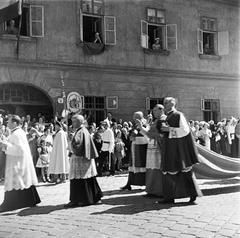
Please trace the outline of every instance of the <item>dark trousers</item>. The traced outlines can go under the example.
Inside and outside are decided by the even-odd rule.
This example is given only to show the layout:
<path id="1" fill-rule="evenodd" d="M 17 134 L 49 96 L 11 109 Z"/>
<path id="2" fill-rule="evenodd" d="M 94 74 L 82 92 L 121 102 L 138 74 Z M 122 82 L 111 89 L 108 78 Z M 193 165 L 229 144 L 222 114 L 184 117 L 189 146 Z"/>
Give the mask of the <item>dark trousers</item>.
<path id="1" fill-rule="evenodd" d="M 99 160 L 99 169 L 98 174 L 101 176 L 103 172 L 110 171 L 110 174 L 113 175 L 115 174 L 115 158 L 114 154 L 107 151 L 103 151 L 100 153 Z"/>

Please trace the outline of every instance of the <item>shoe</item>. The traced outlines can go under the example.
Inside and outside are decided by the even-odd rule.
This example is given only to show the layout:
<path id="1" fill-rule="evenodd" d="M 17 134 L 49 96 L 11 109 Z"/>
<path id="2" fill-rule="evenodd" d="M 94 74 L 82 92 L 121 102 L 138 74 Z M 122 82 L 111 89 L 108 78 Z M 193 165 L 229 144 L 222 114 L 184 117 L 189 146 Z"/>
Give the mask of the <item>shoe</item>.
<path id="1" fill-rule="evenodd" d="M 189 202 L 190 203 L 194 203 L 195 202 L 197 197 L 195 196 L 191 196 Z"/>
<path id="2" fill-rule="evenodd" d="M 164 199 L 156 202 L 159 204 L 174 204 L 174 199 L 170 199 L 168 200 Z"/>
<path id="3" fill-rule="evenodd" d="M 119 188 L 122 190 L 127 190 L 131 191 L 132 190 L 131 185 L 124 185 L 126 186 Z"/>
<path id="4" fill-rule="evenodd" d="M 77 203 L 69 202 L 69 203 L 64 205 L 64 208 L 72 208 L 77 207 L 80 205 Z"/>

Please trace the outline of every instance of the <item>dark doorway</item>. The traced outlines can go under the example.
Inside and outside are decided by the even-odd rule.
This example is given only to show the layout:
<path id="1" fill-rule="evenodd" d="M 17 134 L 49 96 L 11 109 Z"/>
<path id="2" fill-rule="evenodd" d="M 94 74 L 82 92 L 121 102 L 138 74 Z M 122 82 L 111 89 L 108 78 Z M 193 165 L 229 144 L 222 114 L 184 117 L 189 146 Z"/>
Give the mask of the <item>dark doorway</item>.
<path id="1" fill-rule="evenodd" d="M 12 83 L 14 84 L 2 84 L 0 88 L 0 107 L 1 111 L 5 114 L 16 114 L 20 116 L 26 116 L 27 114 L 31 115 L 31 118 L 37 118 L 39 113 L 44 116 L 46 121 L 50 121 L 53 117 L 53 109 L 52 104 L 49 98 L 45 93 L 38 89 L 32 86 L 22 84 L 18 84 Z"/>

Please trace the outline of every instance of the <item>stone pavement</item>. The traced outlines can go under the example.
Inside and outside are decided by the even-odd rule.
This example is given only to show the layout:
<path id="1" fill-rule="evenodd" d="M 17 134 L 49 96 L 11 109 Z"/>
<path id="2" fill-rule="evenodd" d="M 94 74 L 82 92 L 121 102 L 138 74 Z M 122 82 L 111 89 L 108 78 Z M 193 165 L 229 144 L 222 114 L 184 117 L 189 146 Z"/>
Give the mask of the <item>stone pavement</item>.
<path id="1" fill-rule="evenodd" d="M 37 207 L 31 208 L 27 208 L 0 214 L 0 238 L 39 238 L 43 237 L 72 238 L 78 237 L 83 238 L 154 238 L 167 237 L 190 238 L 196 237 L 205 238 L 209 238 L 213 237 L 220 238 L 227 237 L 236 238 L 240 238 L 240 177 L 231 179 L 218 181 L 208 180 L 198 180 L 199 185 L 205 195 L 197 200 L 197 205 L 188 205 L 182 200 L 177 200 L 178 203 L 172 206 L 156 203 L 157 199 L 144 197 L 144 187 L 136 187 L 131 191 L 119 191 L 119 187 L 124 185 L 127 180 L 127 174 L 122 174 L 112 177 L 104 177 L 98 178 L 99 183 L 104 193 L 104 197 L 101 203 L 95 206 L 81 207 L 70 209 L 64 209 L 63 205 L 68 202 L 69 196 L 69 183 L 56 185 L 46 184 L 40 184 L 38 189 L 42 202 Z M 0 187 L 0 203 L 3 198 L 3 184 Z"/>

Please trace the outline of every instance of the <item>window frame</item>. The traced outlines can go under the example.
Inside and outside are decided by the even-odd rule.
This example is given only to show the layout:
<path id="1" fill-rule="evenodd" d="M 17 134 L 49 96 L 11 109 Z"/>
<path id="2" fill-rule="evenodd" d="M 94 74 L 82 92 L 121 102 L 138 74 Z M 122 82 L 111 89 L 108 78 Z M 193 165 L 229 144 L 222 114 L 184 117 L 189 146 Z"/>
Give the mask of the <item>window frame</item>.
<path id="1" fill-rule="evenodd" d="M 30 27 L 29 31 L 30 37 L 43 38 L 44 36 L 44 6 L 42 5 L 36 5 L 30 4 L 29 7 L 29 27 Z M 41 10 L 41 20 L 33 20 L 32 17 L 32 9 L 35 8 L 40 8 Z M 40 23 L 38 22 L 42 23 L 41 26 L 41 30 L 42 34 L 40 35 L 34 35 L 32 30 L 33 28 L 33 23 Z"/>
<path id="2" fill-rule="evenodd" d="M 147 51 L 156 52 L 169 52 L 169 50 L 177 50 L 178 48 L 177 44 L 178 40 L 177 35 L 177 24 L 167 24 L 166 21 L 166 9 L 160 9 L 156 8 L 146 7 L 145 12 L 146 10 L 146 16 L 147 20 L 145 20 L 141 19 L 140 24 L 141 22 L 141 33 L 140 37 L 141 47 Z M 162 49 L 154 49 L 150 48 L 149 43 L 149 38 L 150 40 L 149 33 L 149 25 L 151 26 L 162 27 L 163 29 L 163 40 L 162 38 L 163 45 Z M 160 23 L 154 22 L 149 21 L 148 16 L 148 9 L 156 11 L 155 12 L 155 18 L 158 11 L 160 11 L 164 12 L 164 23 Z M 174 37 L 169 37 L 168 31 L 169 27 L 171 27 L 174 26 Z M 175 45 L 172 49 L 172 47 L 169 47 L 169 40 L 171 39 L 175 39 Z M 146 26 L 146 35 L 143 31 L 143 30 Z M 145 27 L 142 26 L 145 25 Z M 164 54 L 167 55 L 169 54 Z"/>
<path id="3" fill-rule="evenodd" d="M 147 6 L 145 12 L 146 10 L 146 16 L 147 22 L 158 24 L 166 24 L 166 9 L 163 9 L 148 7 Z M 148 10 L 153 10 L 155 11 L 155 15 L 154 17 L 157 21 L 158 16 L 157 18 L 157 13 L 158 11 L 162 11 L 164 14 L 164 22 L 162 23 L 160 23 L 156 21 L 152 22 L 148 20 L 149 15 L 148 14 Z"/>
<path id="4" fill-rule="evenodd" d="M 103 16 L 104 28 L 104 44 L 107 45 L 116 45 L 116 17 L 114 16 Z M 113 23 L 114 27 L 113 28 L 115 29 L 111 30 L 108 30 L 107 27 L 107 19 L 113 19 Z M 107 42 L 107 32 L 110 32 L 114 34 L 114 39 L 113 43 L 109 42 Z"/>
<path id="5" fill-rule="evenodd" d="M 116 28 L 116 17 L 114 16 L 109 16 L 93 14 L 84 13 L 82 10 L 82 9 L 80 6 L 79 13 L 79 34 L 80 42 L 84 42 L 83 39 L 83 17 L 85 16 L 89 17 L 100 18 L 102 23 L 102 30 L 101 35 L 105 45 L 116 45 L 116 33 L 117 35 Z M 107 30 L 106 25 L 106 19 L 110 19 L 108 18 L 114 19 L 114 30 Z M 107 39 L 107 32 L 113 32 L 114 36 L 114 42 L 108 42 Z"/>
<path id="6" fill-rule="evenodd" d="M 92 8 L 92 12 L 84 12 L 83 9 L 83 1 L 85 0 L 81 0 L 80 9 L 81 7 L 81 9 L 84 14 L 94 15 L 97 16 L 95 15 L 104 16 L 105 11 L 105 7 L 104 0 L 100 1 L 102 2 L 102 10 L 101 14 L 94 13 L 94 7 L 95 3 L 94 5 L 95 0 L 91 0 Z"/>

